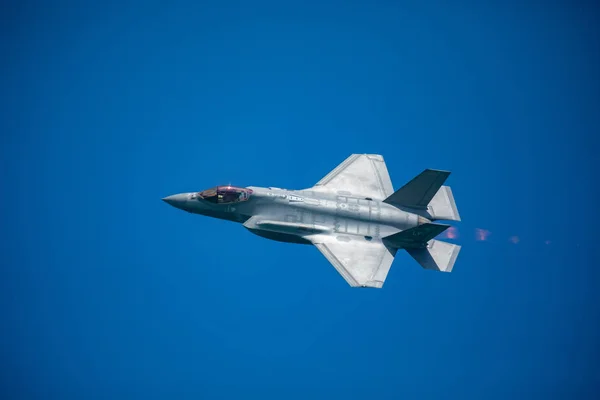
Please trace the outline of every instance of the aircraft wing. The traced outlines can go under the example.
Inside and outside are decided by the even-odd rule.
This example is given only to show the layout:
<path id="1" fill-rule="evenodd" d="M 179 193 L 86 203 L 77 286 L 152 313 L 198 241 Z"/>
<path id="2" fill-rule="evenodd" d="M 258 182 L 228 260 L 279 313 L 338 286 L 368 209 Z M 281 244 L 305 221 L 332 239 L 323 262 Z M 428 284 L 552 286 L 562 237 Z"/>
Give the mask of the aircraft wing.
<path id="1" fill-rule="evenodd" d="M 360 240 L 339 241 L 337 238 L 327 235 L 316 235 L 311 238 L 307 236 L 312 242 L 344 278 L 351 287 L 359 287 L 382 288 L 395 256 L 396 250 L 392 248 L 388 249 L 381 241 L 376 239 L 366 240 L 361 237 Z"/>
<path id="2" fill-rule="evenodd" d="M 394 192 L 387 168 L 384 160 L 381 155 L 373 154 L 352 154 L 316 184 L 314 189 L 318 190 L 320 187 L 332 190 L 337 192 L 342 191 L 347 191 L 354 195 L 362 196 L 382 200 L 388 197 Z"/>

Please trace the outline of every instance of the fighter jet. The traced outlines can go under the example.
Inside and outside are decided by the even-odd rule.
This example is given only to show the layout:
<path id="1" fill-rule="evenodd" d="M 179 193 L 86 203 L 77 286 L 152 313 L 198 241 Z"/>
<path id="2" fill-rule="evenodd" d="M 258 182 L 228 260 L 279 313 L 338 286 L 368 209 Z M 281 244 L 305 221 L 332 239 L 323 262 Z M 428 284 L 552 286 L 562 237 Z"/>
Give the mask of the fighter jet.
<path id="1" fill-rule="evenodd" d="M 299 190 L 289 190 L 272 187 L 253 187 L 217 186 L 203 191 L 177 194 L 162 198 L 167 204 L 188 212 L 240 223 L 252 233 L 276 241 L 314 245 L 336 269 L 351 287 L 382 288 L 397 251 L 404 249 L 425 269 L 451 273 L 461 246 L 433 239 L 450 226 L 431 222 L 435 220 L 461 221 L 450 186 L 442 186 L 451 172 L 427 169 L 394 192 L 384 157 L 376 154 L 353 154 L 310 188 Z"/>

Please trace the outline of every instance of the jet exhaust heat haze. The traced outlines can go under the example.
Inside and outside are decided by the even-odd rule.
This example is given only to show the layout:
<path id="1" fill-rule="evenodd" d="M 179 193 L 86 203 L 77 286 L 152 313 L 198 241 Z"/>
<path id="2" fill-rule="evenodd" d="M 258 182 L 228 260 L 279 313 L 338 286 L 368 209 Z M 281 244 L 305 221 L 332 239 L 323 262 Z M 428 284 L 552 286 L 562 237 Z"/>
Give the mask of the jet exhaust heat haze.
<path id="1" fill-rule="evenodd" d="M 276 241 L 314 245 L 352 287 L 382 288 L 398 249 L 406 250 L 424 269 L 451 272 L 460 250 L 460 246 L 433 239 L 451 226 L 431 222 L 437 220 L 461 221 L 450 187 L 443 185 L 451 172 L 427 169 L 395 192 L 383 157 L 375 154 L 353 154 L 310 188 L 299 190 L 288 190 L 278 188 L 219 186 L 199 192 L 174 194 L 163 199 L 166 203 L 188 212 L 241 223 L 254 234 Z"/>

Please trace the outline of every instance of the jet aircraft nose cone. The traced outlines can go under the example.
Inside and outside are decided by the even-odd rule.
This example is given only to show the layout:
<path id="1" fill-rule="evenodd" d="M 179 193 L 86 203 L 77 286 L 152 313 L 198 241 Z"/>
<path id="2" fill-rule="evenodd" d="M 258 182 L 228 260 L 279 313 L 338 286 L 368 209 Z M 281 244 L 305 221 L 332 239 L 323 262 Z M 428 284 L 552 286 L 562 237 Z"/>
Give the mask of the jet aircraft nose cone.
<path id="1" fill-rule="evenodd" d="M 176 195 L 171 195 L 164 198 L 162 200 L 168 204 L 172 206 L 177 208 L 184 209 L 184 207 L 187 201 L 187 195 L 185 194 L 174 194 Z"/>

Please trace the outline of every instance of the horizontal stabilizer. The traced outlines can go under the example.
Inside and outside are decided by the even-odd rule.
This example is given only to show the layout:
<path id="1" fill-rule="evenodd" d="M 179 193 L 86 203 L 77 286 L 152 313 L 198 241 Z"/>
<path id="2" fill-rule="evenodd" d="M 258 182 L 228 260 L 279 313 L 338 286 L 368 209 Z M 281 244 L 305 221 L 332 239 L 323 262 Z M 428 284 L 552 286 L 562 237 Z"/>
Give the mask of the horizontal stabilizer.
<path id="1" fill-rule="evenodd" d="M 441 220 L 459 221 L 461 220 L 450 186 L 442 186 L 433 198 L 429 204 L 428 211 L 432 219 Z"/>
<path id="2" fill-rule="evenodd" d="M 450 225 L 445 225 L 430 223 L 426 223 L 383 238 L 384 243 L 396 248 L 401 249 L 416 248 L 425 247 L 429 241 L 447 229 Z"/>
<path id="3" fill-rule="evenodd" d="M 430 169 L 427 169 L 421 173 L 384 200 L 386 203 L 418 209 L 425 210 L 440 188 L 444 183 L 450 174 L 450 172 Z"/>
<path id="4" fill-rule="evenodd" d="M 411 249 L 407 249 L 407 252 L 425 269 L 447 272 L 451 272 L 460 251 L 461 247 L 458 245 L 436 240 L 431 240 L 426 248 Z"/>

